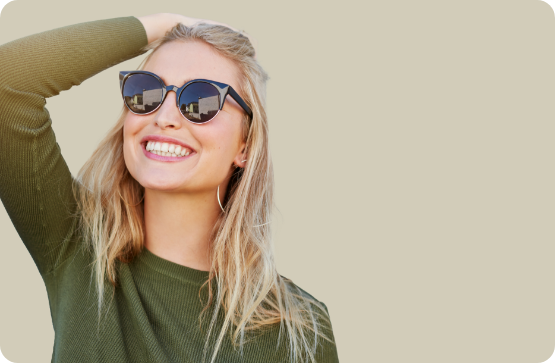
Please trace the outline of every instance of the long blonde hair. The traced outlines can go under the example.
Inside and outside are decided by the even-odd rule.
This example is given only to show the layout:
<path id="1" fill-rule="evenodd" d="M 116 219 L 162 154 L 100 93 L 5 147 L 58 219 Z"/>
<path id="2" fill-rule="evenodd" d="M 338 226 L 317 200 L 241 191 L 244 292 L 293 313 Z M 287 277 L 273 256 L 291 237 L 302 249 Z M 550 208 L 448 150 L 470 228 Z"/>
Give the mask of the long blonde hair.
<path id="1" fill-rule="evenodd" d="M 146 58 L 140 69 L 159 47 L 169 42 L 201 41 L 210 45 L 221 55 L 235 62 L 240 70 L 242 78 L 240 93 L 253 111 L 252 119 L 245 117 L 243 121 L 243 137 L 246 142 L 247 166 L 234 172 L 228 187 L 225 200 L 225 209 L 215 225 L 210 243 L 211 266 L 208 279 L 203 286 L 208 285 L 209 297 L 199 319 L 206 314 L 210 305 L 215 307 L 209 327 L 209 337 L 215 325 L 220 307 L 225 311 L 225 317 L 210 362 L 214 361 L 227 330 L 231 329 L 233 345 L 244 345 L 244 333 L 279 323 L 280 333 L 285 328 L 291 362 L 306 361 L 314 362 L 318 336 L 334 343 L 324 332 L 324 326 L 332 326 L 328 315 L 323 305 L 277 272 L 271 235 L 271 223 L 274 189 L 273 169 L 270 155 L 267 117 L 265 111 L 266 83 L 268 76 L 255 59 L 255 51 L 249 39 L 242 34 L 224 26 L 204 24 L 188 27 L 178 24 L 162 38 L 148 45 L 144 50 L 154 50 Z M 86 246 L 94 256 L 94 274 L 98 295 L 99 319 L 103 302 L 106 277 L 117 289 L 116 262 L 129 263 L 141 252 L 144 242 L 144 189 L 130 174 L 123 159 L 123 125 L 127 111 L 125 107 L 117 122 L 81 169 L 76 179 L 78 187 L 73 189 L 79 206 L 79 219 Z M 208 348 L 208 338 L 204 350 L 204 362 Z"/>

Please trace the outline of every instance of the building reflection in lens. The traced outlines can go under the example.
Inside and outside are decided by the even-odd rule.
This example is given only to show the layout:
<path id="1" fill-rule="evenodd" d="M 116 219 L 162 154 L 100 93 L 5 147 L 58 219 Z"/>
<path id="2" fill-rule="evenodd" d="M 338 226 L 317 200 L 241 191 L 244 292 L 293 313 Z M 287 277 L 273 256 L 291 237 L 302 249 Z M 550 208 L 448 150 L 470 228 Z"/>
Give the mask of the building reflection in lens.
<path id="1" fill-rule="evenodd" d="M 184 89 L 180 96 L 180 109 L 185 117 L 194 122 L 204 122 L 208 121 L 218 113 L 220 102 L 220 94 L 217 88 L 210 84 L 205 82 L 193 82 Z"/>
<path id="2" fill-rule="evenodd" d="M 193 121 L 201 122 L 205 122 L 209 120 L 214 117 L 217 113 L 219 109 L 219 95 L 216 95 L 203 98 L 199 97 L 197 102 L 182 103 L 181 110 L 183 114 Z"/>
<path id="3" fill-rule="evenodd" d="M 125 101 L 127 104 L 133 111 L 143 113 L 152 111 L 158 107 L 162 98 L 163 92 L 161 83 L 154 77 L 150 75 L 140 74 L 134 74 L 129 77 L 125 83 L 123 91 Z"/>

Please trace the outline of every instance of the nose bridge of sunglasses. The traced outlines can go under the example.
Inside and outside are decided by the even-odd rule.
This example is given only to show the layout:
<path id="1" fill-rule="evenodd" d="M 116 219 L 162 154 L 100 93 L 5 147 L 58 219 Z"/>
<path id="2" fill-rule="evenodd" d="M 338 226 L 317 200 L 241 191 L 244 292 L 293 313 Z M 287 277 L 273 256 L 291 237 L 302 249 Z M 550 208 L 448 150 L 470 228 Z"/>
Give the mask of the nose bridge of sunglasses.
<path id="1" fill-rule="evenodd" d="M 179 87 L 178 87 L 174 85 L 168 85 L 170 86 L 166 86 L 165 89 L 166 90 L 164 100 L 168 95 L 170 91 L 173 91 L 175 94 L 176 100 L 176 104 L 178 107 L 179 109 L 178 93 Z"/>

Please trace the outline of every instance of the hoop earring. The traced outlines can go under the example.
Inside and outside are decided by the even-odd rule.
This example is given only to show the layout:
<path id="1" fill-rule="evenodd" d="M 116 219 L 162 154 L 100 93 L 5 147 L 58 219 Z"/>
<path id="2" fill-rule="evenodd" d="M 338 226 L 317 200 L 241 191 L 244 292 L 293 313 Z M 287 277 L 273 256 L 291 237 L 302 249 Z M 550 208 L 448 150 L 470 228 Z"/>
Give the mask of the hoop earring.
<path id="1" fill-rule="evenodd" d="M 218 202 L 223 213 L 224 212 L 225 214 L 225 211 L 221 203 L 219 196 L 219 186 L 218 184 L 217 195 Z M 267 222 L 259 225 L 255 225 L 252 227 L 258 227 L 266 225 L 270 223 L 271 222 Z"/>
<path id="2" fill-rule="evenodd" d="M 144 199 L 144 193 L 143 196 L 139 202 L 135 205 L 132 205 L 128 204 L 122 196 L 120 192 L 119 191 L 118 189 L 118 193 L 120 197 L 124 202 L 127 206 L 131 207 L 135 207 L 139 205 Z"/>
<path id="3" fill-rule="evenodd" d="M 217 199 L 219 204 L 222 211 L 223 212 L 225 213 L 225 211 L 221 203 L 219 195 L 219 186 L 218 184 L 217 195 Z"/>

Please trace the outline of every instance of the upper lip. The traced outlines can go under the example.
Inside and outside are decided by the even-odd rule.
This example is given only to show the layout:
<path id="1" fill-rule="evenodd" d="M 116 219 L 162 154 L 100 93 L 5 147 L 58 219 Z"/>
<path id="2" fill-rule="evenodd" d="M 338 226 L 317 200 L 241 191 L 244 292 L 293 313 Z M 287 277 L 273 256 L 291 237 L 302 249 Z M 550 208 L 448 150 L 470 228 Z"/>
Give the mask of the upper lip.
<path id="1" fill-rule="evenodd" d="M 161 142 L 165 142 L 174 144 L 179 145 L 188 149 L 194 152 L 196 152 L 192 147 L 185 143 L 179 140 L 175 139 L 174 138 L 160 135 L 147 135 L 141 139 L 141 143 L 145 143 L 149 141 Z"/>

